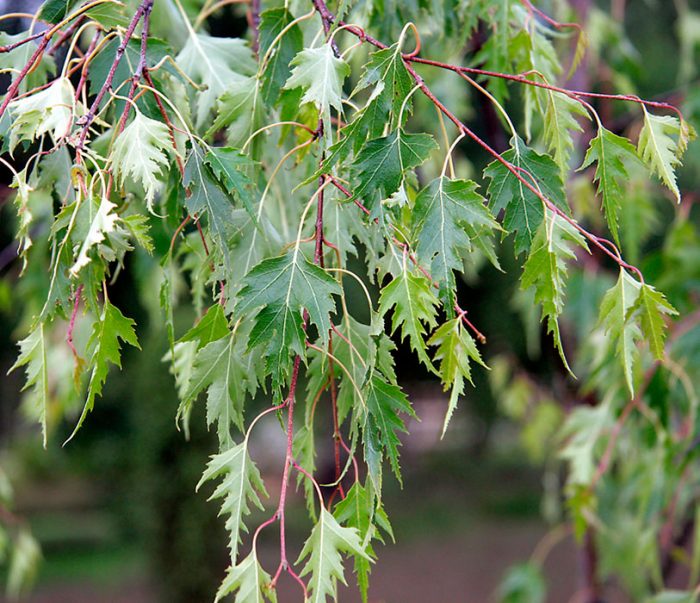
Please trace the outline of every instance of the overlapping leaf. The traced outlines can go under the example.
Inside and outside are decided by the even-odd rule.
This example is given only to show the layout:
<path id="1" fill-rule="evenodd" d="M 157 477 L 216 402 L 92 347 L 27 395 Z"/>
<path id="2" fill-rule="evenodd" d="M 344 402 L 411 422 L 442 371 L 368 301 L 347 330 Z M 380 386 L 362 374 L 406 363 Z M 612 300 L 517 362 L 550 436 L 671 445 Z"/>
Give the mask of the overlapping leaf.
<path id="1" fill-rule="evenodd" d="M 189 380 L 189 385 L 182 402 L 187 405 L 205 389 L 207 390 L 207 423 L 210 427 L 216 422 L 220 445 L 224 447 L 231 444 L 230 428 L 233 423 L 243 432 L 243 403 L 247 392 L 255 393 L 257 382 L 254 375 L 249 375 L 241 356 L 241 350 L 234 335 L 230 334 L 222 338 L 211 342 L 197 352 Z"/>
<path id="2" fill-rule="evenodd" d="M 355 571 L 363 600 L 363 603 L 367 603 L 371 560 L 375 555 L 372 545 L 372 540 L 384 542 L 379 527 L 393 539 L 393 532 L 384 508 L 374 494 L 370 482 L 364 487 L 361 482 L 356 481 L 347 493 L 345 498 L 336 505 L 333 516 L 342 524 L 348 527 L 357 529 L 360 539 L 363 543 L 365 555 L 354 554 Z"/>
<path id="3" fill-rule="evenodd" d="M 521 286 L 523 290 L 534 287 L 535 294 L 534 300 L 542 306 L 542 317 L 547 320 L 548 332 L 552 334 L 555 344 L 566 367 L 570 370 L 564 354 L 558 322 L 558 318 L 563 309 L 566 286 L 567 267 L 566 262 L 575 258 L 575 246 L 587 249 L 585 239 L 571 224 L 555 213 L 548 210 L 545 217 L 536 234 L 528 257 L 524 265 Z"/>
<path id="4" fill-rule="evenodd" d="M 643 337 L 637 320 L 631 320 L 631 311 L 636 304 L 640 289 L 640 284 L 621 268 L 619 277 L 615 286 L 608 290 L 601 303 L 599 321 L 604 327 L 606 332 L 613 342 L 616 353 L 623 367 L 626 382 L 630 395 L 634 396 L 634 381 L 633 370 L 638 360 L 639 352 L 637 348 L 637 342 Z"/>
<path id="5" fill-rule="evenodd" d="M 453 270 L 460 270 L 463 266 L 463 253 L 471 250 L 473 239 L 486 232 L 498 227 L 485 205 L 485 199 L 476 192 L 477 185 L 473 181 L 451 180 L 443 176 L 435 179 L 422 190 L 416 198 L 412 216 L 412 227 L 417 244 L 416 249 L 419 259 L 429 262 L 431 275 L 440 286 L 441 292 L 448 301 L 447 305 L 451 308 L 454 284 Z"/>
<path id="6" fill-rule="evenodd" d="M 494 160 L 484 171 L 484 175 L 491 180 L 487 190 L 490 206 L 494 216 L 503 209 L 504 213 L 503 225 L 507 230 L 515 233 L 515 251 L 517 255 L 530 249 L 533 240 L 544 217 L 545 203 L 535 191 L 563 211 L 569 211 L 559 166 L 547 155 L 542 155 L 527 147 L 521 139 L 516 138 L 511 141 L 511 149 L 502 154 L 502 159 L 513 166 L 513 172 L 502 161 Z M 526 187 L 525 181 L 535 190 Z"/>
<path id="7" fill-rule="evenodd" d="M 388 458 L 389 462 L 396 477 L 401 483 L 398 448 L 401 444 L 397 433 L 407 433 L 405 423 L 399 414 L 404 414 L 410 417 L 416 417 L 413 409 L 404 392 L 396 385 L 387 382 L 379 375 L 375 373 L 370 379 L 365 390 L 366 408 L 363 429 L 364 451 L 370 477 L 377 492 L 381 492 L 382 464 L 384 457 Z"/>
<path id="8" fill-rule="evenodd" d="M 361 89 L 370 85 L 374 85 L 378 87 L 369 102 L 375 106 L 374 111 L 377 119 L 372 119 L 373 123 L 384 124 L 391 118 L 390 122 L 396 127 L 401 127 L 411 112 L 411 101 L 407 100 L 414 84 L 414 80 L 406 68 L 399 43 L 392 46 L 372 53 L 364 67 L 364 72 L 357 85 L 357 89 Z M 399 124 L 399 117 L 403 105 L 404 113 Z M 380 115 L 376 114 L 381 110 L 383 114 L 380 121 Z"/>
<path id="9" fill-rule="evenodd" d="M 205 163 L 205 156 L 199 147 L 194 147 L 188 158 L 185 168 L 183 180 L 184 186 L 188 188 L 189 196 L 186 200 L 186 206 L 191 216 L 198 218 L 206 215 L 211 233 L 224 259 L 226 267 L 230 270 L 229 251 L 229 243 L 232 233 L 234 205 L 229 197 L 218 184 L 210 169 Z M 220 162 L 216 156 L 211 156 L 210 161 L 219 168 Z M 221 176 L 228 177 L 224 170 Z"/>

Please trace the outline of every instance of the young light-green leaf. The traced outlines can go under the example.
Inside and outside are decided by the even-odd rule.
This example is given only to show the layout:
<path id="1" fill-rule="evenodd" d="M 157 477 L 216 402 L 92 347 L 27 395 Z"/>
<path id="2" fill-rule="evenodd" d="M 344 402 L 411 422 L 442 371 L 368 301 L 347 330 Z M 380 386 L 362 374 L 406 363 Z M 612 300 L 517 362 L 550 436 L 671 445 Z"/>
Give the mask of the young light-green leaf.
<path id="1" fill-rule="evenodd" d="M 637 361 L 639 354 L 636 344 L 641 338 L 642 334 L 637 321 L 632 319 L 630 310 L 635 307 L 641 286 L 621 267 L 617 283 L 604 295 L 600 308 L 599 323 L 603 325 L 606 333 L 611 339 L 623 368 L 626 382 L 630 395 L 634 397 L 634 389 L 633 368 Z"/>
<path id="2" fill-rule="evenodd" d="M 552 334 L 555 345 L 567 370 L 571 372 L 564 353 L 558 322 L 558 318 L 563 309 L 566 286 L 567 269 L 566 262 L 575 259 L 575 246 L 581 247 L 587 250 L 585 239 L 571 224 L 550 210 L 547 210 L 545 217 L 536 234 L 528 257 L 524 265 L 521 286 L 524 291 L 534 286 L 535 302 L 542 305 L 542 318 L 547 320 L 548 332 Z"/>
<path id="3" fill-rule="evenodd" d="M 401 326 L 402 339 L 408 338 L 411 346 L 425 366 L 432 370 L 433 366 L 428 354 L 424 337 L 426 325 L 431 328 L 437 324 L 436 319 L 438 300 L 433 292 L 431 284 L 424 276 L 415 274 L 405 269 L 381 290 L 379 302 L 379 313 L 383 318 L 393 307 L 392 328 L 392 334 Z"/>
<path id="4" fill-rule="evenodd" d="M 443 438 L 458 401 L 459 396 L 463 393 L 465 379 L 472 383 L 470 359 L 487 369 L 474 340 L 464 327 L 462 316 L 459 316 L 446 322 L 437 329 L 428 342 L 431 346 L 438 346 L 435 356 L 435 360 L 439 361 L 439 375 L 445 391 L 451 388 L 451 393 L 448 407 L 445 417 L 441 436 Z"/>
<path id="5" fill-rule="evenodd" d="M 229 533 L 229 545 L 231 562 L 235 565 L 238 554 L 238 548 L 241 541 L 241 532 L 248 532 L 243 519 L 251 513 L 250 504 L 257 506 L 260 510 L 264 509 L 259 496 L 268 496 L 258 469 L 248 454 L 247 445 L 247 439 L 220 453 L 212 456 L 197 487 L 197 491 L 208 480 L 222 479 L 208 500 L 223 499 L 220 515 L 227 515 L 226 528 Z"/>
<path id="6" fill-rule="evenodd" d="M 678 118 L 673 116 L 662 116 L 651 114 L 644 107 L 644 124 L 640 133 L 637 150 L 640 157 L 647 165 L 673 193 L 677 201 L 680 202 L 680 192 L 677 185 L 675 169 L 680 163 L 680 154 L 679 143 L 681 135 L 681 124 Z"/>
<path id="7" fill-rule="evenodd" d="M 331 44 L 327 43 L 317 48 L 307 48 L 296 55 L 292 61 L 294 68 L 283 88 L 292 89 L 301 86 L 304 90 L 302 103 L 312 102 L 316 105 L 322 117 L 325 137 L 332 142 L 331 113 L 331 107 L 342 113 L 342 85 L 344 80 L 350 73 L 350 68 L 348 64 L 334 55 Z"/>
<path id="8" fill-rule="evenodd" d="M 307 601 L 311 603 L 326 603 L 328 596 L 335 602 L 337 599 L 337 584 L 338 580 L 346 584 L 341 553 L 349 553 L 353 555 L 369 558 L 363 547 L 357 529 L 341 526 L 333 516 L 322 506 L 319 518 L 304 546 L 296 563 L 308 559 L 300 574 L 301 578 L 310 573 L 309 589 L 310 595 Z"/>
<path id="9" fill-rule="evenodd" d="M 619 245 L 619 216 L 624 200 L 626 183 L 629 179 L 628 166 L 639 162 L 635 149 L 627 138 L 618 136 L 601 126 L 596 137 L 592 139 L 580 169 L 586 168 L 596 161 L 595 179 L 598 184 L 598 193 L 602 197 L 603 207 L 609 228 L 615 240 Z"/>

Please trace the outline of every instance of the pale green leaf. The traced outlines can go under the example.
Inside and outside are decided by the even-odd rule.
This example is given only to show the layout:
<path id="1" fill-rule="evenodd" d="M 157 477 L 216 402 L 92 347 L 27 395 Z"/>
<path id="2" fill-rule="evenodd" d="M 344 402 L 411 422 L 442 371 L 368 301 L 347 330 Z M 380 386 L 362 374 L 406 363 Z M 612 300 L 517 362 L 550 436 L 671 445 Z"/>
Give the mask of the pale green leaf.
<path id="1" fill-rule="evenodd" d="M 141 183 L 146 193 L 145 199 L 148 209 L 152 211 L 154 198 L 159 186 L 159 176 L 168 163 L 167 150 L 171 147 L 171 143 L 167 126 L 163 123 L 145 116 L 141 111 L 134 107 L 135 116 L 131 123 L 119 134 L 114 143 L 111 158 L 118 182 L 123 186 L 129 178 L 133 178 Z"/>
<path id="2" fill-rule="evenodd" d="M 15 540 L 8 569 L 6 591 L 10 599 L 18 599 L 29 591 L 38 572 L 38 567 L 41 560 L 41 549 L 36 540 L 25 527 L 21 527 Z"/>
<path id="3" fill-rule="evenodd" d="M 664 316 L 679 314 L 668 302 L 662 293 L 646 283 L 641 286 L 636 303 L 632 311 L 639 313 L 641 329 L 644 337 L 648 342 L 653 355 L 659 360 L 663 360 L 665 355 L 664 346 L 667 330 L 664 320 Z"/>
<path id="4" fill-rule="evenodd" d="M 546 108 L 544 116 L 544 138 L 548 148 L 553 154 L 554 159 L 561 171 L 564 178 L 569 170 L 569 163 L 574 147 L 572 132 L 583 132 L 582 128 L 575 117 L 589 117 L 581 103 L 563 94 L 547 90 L 546 99 Z"/>
<path id="5" fill-rule="evenodd" d="M 241 357 L 241 350 L 233 333 L 229 335 L 211 342 L 198 351 L 189 380 L 189 384 L 183 399 L 183 404 L 188 405 L 205 389 L 207 389 L 207 424 L 210 426 L 217 422 L 217 432 L 221 448 L 231 445 L 230 425 L 234 424 L 242 431 L 244 430 L 243 417 L 244 400 L 247 392 L 254 393 L 258 384 L 254 374 L 249 375 Z"/>
<path id="6" fill-rule="evenodd" d="M 199 129 L 205 122 L 217 100 L 226 90 L 236 90 L 246 82 L 248 76 L 253 76 L 256 67 L 252 52 L 243 39 L 215 37 L 200 33 L 189 36 L 185 45 L 175 59 L 180 68 L 197 84 L 201 86 L 196 98 L 196 125 Z"/>
<path id="7" fill-rule="evenodd" d="M 609 228 L 615 240 L 619 244 L 619 217 L 625 197 L 625 191 L 629 178 L 628 167 L 640 162 L 634 148 L 627 138 L 618 136 L 601 126 L 596 137 L 592 139 L 580 169 L 584 169 L 596 161 L 595 180 L 598 184 L 598 193 L 602 197 L 603 207 Z"/>
<path id="8" fill-rule="evenodd" d="M 435 356 L 435 360 L 439 361 L 439 375 L 445 391 L 451 388 L 451 395 L 443 426 L 441 437 L 444 437 L 448 425 L 457 403 L 459 395 L 463 393 L 465 379 L 472 383 L 470 359 L 487 369 L 474 340 L 464 327 L 462 317 L 459 316 L 444 323 L 433 334 L 428 343 L 433 346 L 438 346 Z"/>
<path id="9" fill-rule="evenodd" d="M 331 107 L 342 114 L 342 85 L 344 80 L 350 73 L 350 66 L 344 61 L 336 57 L 330 44 L 324 44 L 317 48 L 307 48 L 296 55 L 292 61 L 294 68 L 283 88 L 290 89 L 302 86 L 304 90 L 304 94 L 301 100 L 302 103 L 310 102 L 315 104 L 323 119 L 325 137 L 332 141 L 331 112 Z"/>
<path id="10" fill-rule="evenodd" d="M 264 603 L 265 599 L 273 603 L 277 601 L 276 592 L 271 585 L 271 576 L 262 569 L 254 548 L 240 563 L 233 565 L 227 570 L 227 574 L 219 588 L 216 594 L 215 603 L 220 601 L 230 594 L 235 593 L 234 603 Z"/>
<path id="11" fill-rule="evenodd" d="M 10 149 L 14 149 L 20 140 L 27 140 L 32 141 L 48 132 L 56 143 L 70 133 L 76 103 L 74 99 L 74 89 L 69 79 L 64 77 L 54 81 L 49 87 L 12 102 L 8 107 L 13 120 L 11 132 Z"/>
<path id="12" fill-rule="evenodd" d="M 247 528 L 244 523 L 244 518 L 251 513 L 250 505 L 252 504 L 263 510 L 260 496 L 268 496 L 258 469 L 248 454 L 246 439 L 242 443 L 234 445 L 229 449 L 211 457 L 200 481 L 197 486 L 197 490 L 208 480 L 222 479 L 208 500 L 223 499 L 219 515 L 228 515 L 225 524 L 226 528 L 229 533 L 229 544 L 231 563 L 236 564 L 239 546 L 242 532 L 247 532 Z"/>
<path id="13" fill-rule="evenodd" d="M 572 224 L 553 212 L 547 210 L 545 218 L 533 240 L 529 255 L 524 265 L 521 286 L 524 291 L 533 286 L 535 302 L 541 304 L 543 321 L 546 318 L 548 331 L 552 334 L 555 345 L 567 370 L 571 372 L 565 356 L 560 333 L 558 318 L 563 310 L 566 287 L 567 261 L 575 259 L 575 247 L 588 248 L 585 240 Z"/>
<path id="14" fill-rule="evenodd" d="M 634 396 L 633 369 L 639 354 L 635 344 L 643 337 L 638 324 L 630 315 L 630 310 L 635 306 L 641 286 L 621 267 L 617 283 L 604 295 L 600 308 L 599 323 L 604 326 L 606 334 L 610 337 L 615 347 L 616 353 L 623 367 L 626 383 L 631 396 Z"/>
<path id="15" fill-rule="evenodd" d="M 308 603 L 326 603 L 328 596 L 335 602 L 337 599 L 337 581 L 347 584 L 345 580 L 341 553 L 348 553 L 357 556 L 368 558 L 361 541 L 357 529 L 341 526 L 333 516 L 322 506 L 319 518 L 304 546 L 296 563 L 308 559 L 300 574 L 301 578 L 310 573 L 310 579 L 308 587 L 310 592 Z"/>
<path id="16" fill-rule="evenodd" d="M 677 201 L 680 202 L 680 192 L 677 185 L 675 169 L 680 163 L 680 155 L 679 140 L 675 140 L 674 137 L 680 139 L 681 133 L 681 125 L 679 119 L 673 116 L 661 116 L 652 114 L 644 109 L 644 124 L 639 136 L 638 146 L 637 150 L 639 155 L 652 172 L 657 175 L 660 179 L 673 193 Z"/>
<path id="17" fill-rule="evenodd" d="M 16 361 L 8 372 L 12 371 L 19 367 L 26 366 L 26 381 L 22 391 L 32 386 L 36 401 L 36 410 L 41 425 L 44 449 L 47 445 L 47 412 L 49 401 L 49 384 L 47 360 L 47 344 L 45 339 L 44 324 L 40 322 L 26 338 L 19 342 L 20 353 Z"/>
<path id="18" fill-rule="evenodd" d="M 114 231 L 119 218 L 114 211 L 116 205 L 112 203 L 104 196 L 100 202 L 97 210 L 91 222 L 87 235 L 84 239 L 75 262 L 69 271 L 71 276 L 75 277 L 83 267 L 89 263 L 90 259 L 87 254 L 93 247 L 103 242 L 106 238 L 107 234 Z"/>

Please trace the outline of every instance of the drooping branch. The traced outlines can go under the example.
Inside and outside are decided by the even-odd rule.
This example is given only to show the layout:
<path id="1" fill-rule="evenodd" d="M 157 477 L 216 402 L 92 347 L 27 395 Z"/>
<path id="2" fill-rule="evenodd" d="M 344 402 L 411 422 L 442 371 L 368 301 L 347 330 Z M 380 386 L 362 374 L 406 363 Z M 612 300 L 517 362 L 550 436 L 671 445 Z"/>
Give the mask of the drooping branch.
<path id="1" fill-rule="evenodd" d="M 402 55 L 405 67 L 421 91 L 457 128 L 460 132 L 468 137 L 485 151 L 496 161 L 500 163 L 524 186 L 540 200 L 546 208 L 567 222 L 589 241 L 621 267 L 634 273 L 643 284 L 644 279 L 640 269 L 624 261 L 618 249 L 611 241 L 595 235 L 584 228 L 575 220 L 569 216 L 544 195 L 537 185 L 535 178 L 526 170 L 515 165 L 507 160 L 480 137 L 439 100 L 412 66 L 410 62 L 422 62 L 410 53 Z M 359 27 L 339 21 L 338 23 L 345 30 L 353 34 L 362 42 L 366 42 L 380 49 L 387 49 L 387 45 L 369 35 Z M 312 0 L 324 24 L 324 28 L 335 22 L 335 18 L 323 0 Z M 461 71 L 461 67 L 449 66 L 452 71 Z M 524 79 L 524 83 L 533 83 L 529 80 Z M 435 63 L 442 67 L 448 64 Z"/>
<path id="2" fill-rule="evenodd" d="M 81 118 L 78 123 L 83 127 L 77 145 L 78 150 L 81 150 L 84 146 L 90 126 L 96 117 L 101 103 L 108 91 L 111 90 L 116 72 L 121 62 L 126 49 L 137 26 L 143 17 L 149 15 L 153 7 L 154 0 L 142 0 L 138 7 L 127 28 L 122 41 L 119 45 L 116 51 L 115 56 L 104 83 L 98 92 L 86 115 Z M 141 66 L 141 60 L 138 65 Z M 143 66 L 145 69 L 145 62 Z M 141 75 L 140 71 L 139 80 Z"/>

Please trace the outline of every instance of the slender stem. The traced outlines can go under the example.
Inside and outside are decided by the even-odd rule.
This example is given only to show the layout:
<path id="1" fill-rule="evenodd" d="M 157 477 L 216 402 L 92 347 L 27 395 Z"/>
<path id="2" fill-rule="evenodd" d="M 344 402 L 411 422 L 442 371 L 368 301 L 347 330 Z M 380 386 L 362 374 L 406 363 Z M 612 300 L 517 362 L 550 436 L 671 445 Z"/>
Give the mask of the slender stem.
<path id="1" fill-rule="evenodd" d="M 252 0 L 249 13 L 249 20 L 252 37 L 252 44 L 251 44 L 253 52 L 257 55 L 259 50 L 259 32 L 260 22 L 261 0 Z"/>
<path id="2" fill-rule="evenodd" d="M 17 93 L 21 84 L 27 75 L 34 69 L 36 64 L 40 61 L 43 54 L 50 41 L 50 36 L 45 34 L 35 51 L 18 75 L 9 88 L 0 107 L 0 116 L 2 116 L 10 103 L 13 100 Z"/>
<path id="3" fill-rule="evenodd" d="M 9 52 L 25 44 L 44 36 L 45 31 L 40 31 L 25 38 L 16 42 L 4 46 L 0 46 L 0 54 Z"/>
<path id="4" fill-rule="evenodd" d="M 67 343 L 71 350 L 76 363 L 81 363 L 80 358 L 74 345 L 73 337 L 76 319 L 77 317 L 81 297 L 84 285 L 80 284 L 76 290 L 74 296 L 74 304 L 69 323 L 66 339 Z"/>
<path id="5" fill-rule="evenodd" d="M 287 409 L 288 416 L 287 421 L 287 443 L 279 501 L 278 507 L 276 515 L 280 523 L 280 563 L 272 582 L 274 585 L 282 571 L 293 573 L 288 563 L 286 548 L 285 509 L 290 473 L 290 469 L 292 465 L 293 453 L 293 442 L 295 394 L 297 385 L 301 358 L 298 354 L 294 360 L 288 395 L 285 402 Z"/>
<path id="6" fill-rule="evenodd" d="M 132 36 L 140 20 L 146 13 L 150 13 L 153 6 L 154 0 L 142 0 L 127 28 L 123 39 L 116 51 L 114 59 L 104 83 L 94 100 L 87 114 L 81 119 L 82 131 L 77 146 L 78 150 L 83 147 L 89 130 L 89 127 L 96 117 L 100 105 L 107 91 L 111 89 L 115 75 Z"/>

